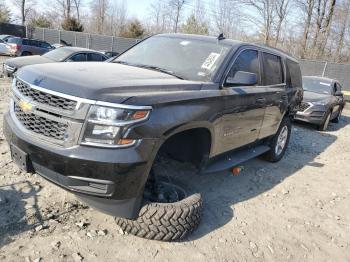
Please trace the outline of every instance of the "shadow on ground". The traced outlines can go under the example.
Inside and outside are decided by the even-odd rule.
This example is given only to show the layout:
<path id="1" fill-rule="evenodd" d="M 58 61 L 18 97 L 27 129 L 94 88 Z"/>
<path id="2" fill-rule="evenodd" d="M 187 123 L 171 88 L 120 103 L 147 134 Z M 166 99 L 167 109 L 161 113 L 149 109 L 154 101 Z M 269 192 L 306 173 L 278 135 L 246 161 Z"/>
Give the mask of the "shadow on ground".
<path id="1" fill-rule="evenodd" d="M 350 123 L 350 118 L 344 116 L 339 124 L 332 123 L 328 132 L 319 132 L 312 126 L 300 124 L 293 125 L 291 140 L 285 156 L 279 163 L 270 163 L 259 158 L 243 163 L 244 169 L 238 176 L 233 176 L 229 171 L 205 175 L 195 175 L 189 171 L 189 167 L 184 164 L 167 163 L 174 166 L 169 168 L 176 172 L 176 178 L 182 185 L 193 185 L 193 191 L 201 193 L 204 203 L 204 212 L 201 224 L 197 230 L 184 241 L 197 239 L 223 226 L 232 220 L 234 216 L 234 206 L 238 203 L 251 199 L 271 189 L 279 184 L 305 166 L 312 166 L 318 168 L 322 168 L 324 164 L 317 162 L 316 157 L 336 141 L 337 137 L 331 133 L 342 128 Z"/>
<path id="2" fill-rule="evenodd" d="M 11 236 L 18 234 L 32 228 L 37 221 L 43 221 L 37 204 L 37 194 L 41 189 L 28 181 L 26 181 L 0 186 L 0 247 L 6 245 L 12 241 Z M 27 216 L 29 211 L 32 216 Z M 34 218 L 34 221 L 29 221 Z"/>

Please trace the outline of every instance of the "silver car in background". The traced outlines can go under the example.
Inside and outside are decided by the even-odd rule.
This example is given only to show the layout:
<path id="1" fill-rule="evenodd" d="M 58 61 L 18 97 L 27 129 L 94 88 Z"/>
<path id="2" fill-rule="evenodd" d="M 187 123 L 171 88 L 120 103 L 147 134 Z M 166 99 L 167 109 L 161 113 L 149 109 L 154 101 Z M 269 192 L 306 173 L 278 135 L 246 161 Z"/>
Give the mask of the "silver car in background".
<path id="1" fill-rule="evenodd" d="M 1 38 L 0 40 L 0 55 L 10 55 L 11 53 L 11 49 L 9 45 L 4 41 Z"/>

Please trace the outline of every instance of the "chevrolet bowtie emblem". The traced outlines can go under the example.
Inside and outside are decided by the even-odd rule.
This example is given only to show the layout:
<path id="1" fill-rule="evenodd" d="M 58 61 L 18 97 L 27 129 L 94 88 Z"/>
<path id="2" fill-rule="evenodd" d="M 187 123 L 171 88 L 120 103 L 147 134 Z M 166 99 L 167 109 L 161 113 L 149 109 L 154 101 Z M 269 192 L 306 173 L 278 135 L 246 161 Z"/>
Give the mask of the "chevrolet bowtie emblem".
<path id="1" fill-rule="evenodd" d="M 34 110 L 34 105 L 33 105 L 30 103 L 24 100 L 20 100 L 18 104 L 22 111 L 26 113 L 31 112 Z"/>

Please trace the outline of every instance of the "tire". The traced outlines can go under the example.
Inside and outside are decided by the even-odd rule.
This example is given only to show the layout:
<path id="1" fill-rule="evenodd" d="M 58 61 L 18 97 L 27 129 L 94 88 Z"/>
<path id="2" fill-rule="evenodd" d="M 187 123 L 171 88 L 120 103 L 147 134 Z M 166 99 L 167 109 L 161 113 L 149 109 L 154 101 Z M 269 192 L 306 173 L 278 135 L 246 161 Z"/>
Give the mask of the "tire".
<path id="1" fill-rule="evenodd" d="M 21 53 L 21 56 L 28 56 L 33 55 L 29 52 L 25 51 Z"/>
<path id="2" fill-rule="evenodd" d="M 281 160 L 284 155 L 289 143 L 291 132 L 291 121 L 289 117 L 284 117 L 277 132 L 273 137 L 270 142 L 270 146 L 271 148 L 268 152 L 264 154 L 265 160 L 269 161 L 270 162 L 277 162 Z M 279 144 L 279 138 L 282 132 L 283 132 L 283 136 L 286 135 L 283 147 L 278 150 L 276 149 Z M 284 133 L 287 132 L 286 134 Z"/>
<path id="3" fill-rule="evenodd" d="M 339 123 L 341 118 L 341 113 L 343 112 L 339 111 L 337 115 L 337 117 L 330 121 L 334 123 Z"/>
<path id="4" fill-rule="evenodd" d="M 123 218 L 115 218 L 116 223 L 123 231 L 136 236 L 152 240 L 169 241 L 173 241 L 182 239 L 196 228 L 200 222 L 202 211 L 202 200 L 200 194 L 196 193 L 187 197 L 180 201 L 173 203 L 150 203 L 146 204 L 142 207 L 136 220 L 131 220 Z"/>
<path id="5" fill-rule="evenodd" d="M 326 131 L 328 127 L 330 120 L 331 114 L 332 114 L 330 110 L 326 115 L 325 120 L 318 126 L 318 130 L 321 131 Z"/>

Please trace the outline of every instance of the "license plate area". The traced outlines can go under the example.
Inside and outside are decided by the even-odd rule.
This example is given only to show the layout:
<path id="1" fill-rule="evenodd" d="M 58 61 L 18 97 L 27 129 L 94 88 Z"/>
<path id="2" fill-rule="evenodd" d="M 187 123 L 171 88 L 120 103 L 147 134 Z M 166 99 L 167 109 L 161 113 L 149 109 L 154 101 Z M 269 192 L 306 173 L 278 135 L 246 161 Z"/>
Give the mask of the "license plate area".
<path id="1" fill-rule="evenodd" d="M 28 154 L 23 151 L 16 146 L 12 144 L 10 145 L 11 157 L 12 159 L 20 169 L 26 172 L 29 172 L 29 161 Z"/>

